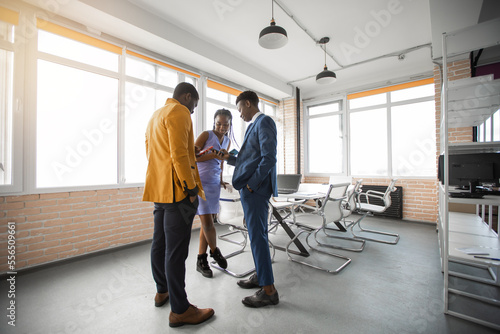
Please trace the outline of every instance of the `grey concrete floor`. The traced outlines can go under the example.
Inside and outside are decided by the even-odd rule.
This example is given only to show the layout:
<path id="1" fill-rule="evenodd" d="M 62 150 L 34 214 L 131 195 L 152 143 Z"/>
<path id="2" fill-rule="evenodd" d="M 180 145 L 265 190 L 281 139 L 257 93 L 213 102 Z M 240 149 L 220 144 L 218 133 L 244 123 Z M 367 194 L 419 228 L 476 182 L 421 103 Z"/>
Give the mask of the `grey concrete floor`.
<path id="1" fill-rule="evenodd" d="M 58 334 L 65 333 L 165 333 L 176 332 L 205 333 L 440 333 L 496 333 L 492 329 L 443 314 L 443 276 L 441 272 L 437 237 L 435 226 L 391 219 L 369 218 L 364 225 L 399 233 L 402 237 L 397 245 L 367 242 L 364 252 L 336 251 L 352 258 L 352 263 L 336 276 L 288 261 L 285 253 L 277 250 L 273 267 L 281 302 L 278 306 L 253 309 L 243 306 L 241 299 L 255 291 L 241 289 L 236 284 L 237 279 L 217 270 L 212 279 L 203 278 L 195 269 L 199 230 L 193 230 L 187 268 L 186 289 L 191 303 L 201 307 L 215 308 L 215 316 L 204 324 L 173 329 L 168 327 L 169 303 L 159 309 L 153 306 L 155 287 L 151 273 L 149 256 L 150 244 L 145 243 L 72 261 L 67 261 L 22 272 L 16 276 L 16 327 L 8 326 L 5 314 L 0 323 L 0 333 Z M 252 266 L 250 250 L 228 261 L 232 269 Z M 307 260 L 317 263 L 334 264 L 335 259 L 314 253 Z M 8 283 L 3 278 L 0 284 L 2 296 L 1 307 L 6 314 L 7 301 L 5 297 Z M 284 244 L 287 238 L 282 229 L 270 237 L 277 244 Z M 219 247 L 226 254 L 235 249 L 235 245 L 219 240 Z M 218 225 L 218 234 L 224 233 L 228 228 Z"/>

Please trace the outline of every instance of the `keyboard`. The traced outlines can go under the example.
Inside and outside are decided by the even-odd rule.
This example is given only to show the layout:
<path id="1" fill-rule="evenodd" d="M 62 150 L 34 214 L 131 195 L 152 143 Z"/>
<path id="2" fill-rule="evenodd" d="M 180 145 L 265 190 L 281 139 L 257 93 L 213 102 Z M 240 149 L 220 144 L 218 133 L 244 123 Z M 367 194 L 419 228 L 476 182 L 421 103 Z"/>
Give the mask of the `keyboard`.
<path id="1" fill-rule="evenodd" d="M 481 193 L 475 192 L 477 193 L 463 192 L 449 192 L 449 196 L 453 198 L 483 198 L 484 194 L 485 193 Z"/>

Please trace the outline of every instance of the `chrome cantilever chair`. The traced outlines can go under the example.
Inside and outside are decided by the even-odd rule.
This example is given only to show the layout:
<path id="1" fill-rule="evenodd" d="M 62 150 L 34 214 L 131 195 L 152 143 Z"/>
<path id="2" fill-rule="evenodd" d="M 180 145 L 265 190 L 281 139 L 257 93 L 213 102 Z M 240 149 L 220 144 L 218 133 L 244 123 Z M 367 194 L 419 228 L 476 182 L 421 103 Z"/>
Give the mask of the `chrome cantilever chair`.
<path id="1" fill-rule="evenodd" d="M 341 205 L 342 215 L 342 219 L 338 221 L 333 221 L 327 222 L 327 225 L 322 229 L 324 233 L 327 237 L 340 239 L 347 240 L 360 243 L 359 248 L 342 247 L 334 245 L 328 245 L 320 243 L 315 234 L 316 241 L 323 246 L 347 250 L 350 251 L 359 252 L 363 251 L 365 244 L 365 240 L 353 237 L 345 237 L 331 234 L 327 231 L 333 231 L 345 233 L 351 225 L 355 223 L 355 221 L 350 221 L 345 219 L 353 213 L 356 208 L 356 197 L 360 190 L 363 179 L 356 181 L 355 185 L 349 185 L 346 192 L 346 196 L 344 200 L 343 199 Z M 329 227 L 333 224 L 337 226 L 334 227 Z"/>
<path id="2" fill-rule="evenodd" d="M 232 192 L 228 189 L 221 188 L 220 205 L 219 213 L 217 215 L 217 222 L 221 225 L 227 225 L 231 231 L 230 232 L 219 236 L 219 239 L 236 244 L 242 247 L 224 257 L 228 260 L 228 268 L 224 269 L 219 266 L 214 260 L 210 262 L 211 266 L 224 272 L 234 277 L 244 277 L 254 272 L 256 267 L 253 267 L 240 273 L 236 273 L 230 269 L 230 265 L 231 261 L 229 259 L 244 252 L 248 242 L 248 232 L 244 218 L 244 214 L 240 199 L 239 193 L 236 191 Z M 241 234 L 243 237 L 243 241 L 236 241 L 226 237 L 232 234 Z M 275 250 L 273 244 L 269 240 L 269 245 L 271 249 L 271 254 L 272 260 L 274 260 Z M 270 207 L 268 218 L 270 222 L 272 212 Z"/>
<path id="3" fill-rule="evenodd" d="M 350 227 L 356 221 L 351 221 L 346 219 L 354 212 L 357 210 L 357 197 L 360 192 L 361 194 L 362 183 L 363 179 L 358 179 L 355 184 L 348 187 L 347 194 L 347 198 L 342 202 L 343 218 L 343 223 L 346 228 Z"/>
<path id="4" fill-rule="evenodd" d="M 395 185 L 398 179 L 392 179 L 385 192 L 381 192 L 372 190 L 368 190 L 367 192 L 358 192 L 356 198 L 357 198 L 356 205 L 356 211 L 362 214 L 362 217 L 351 225 L 351 231 L 354 237 L 356 238 L 388 244 L 397 244 L 399 240 L 399 234 L 380 231 L 367 229 L 362 229 L 361 222 L 366 216 L 370 215 L 373 216 L 374 213 L 383 213 L 391 204 L 391 193 L 396 190 Z M 392 241 L 364 237 L 354 232 L 354 227 L 357 225 L 360 231 L 370 233 L 389 236 L 396 238 Z M 370 199 L 378 199 L 382 201 L 384 205 L 378 205 L 370 203 Z M 365 202 L 361 201 L 364 197 Z"/>
<path id="5" fill-rule="evenodd" d="M 295 214 L 294 221 L 296 225 L 303 230 L 298 233 L 287 244 L 285 249 L 289 260 L 295 262 L 300 263 L 313 268 L 336 274 L 345 268 L 351 261 L 351 259 L 342 255 L 326 251 L 316 246 L 310 244 L 309 239 L 312 235 L 316 236 L 319 231 L 324 229 L 329 222 L 342 220 L 342 213 L 341 204 L 349 183 L 335 185 L 330 185 L 319 209 L 311 213 Z M 298 260 L 290 255 L 290 246 L 302 233 L 307 233 L 306 242 L 309 248 L 317 252 L 335 257 L 344 261 L 338 268 L 330 269 L 322 267 L 303 261 Z M 321 246 L 336 248 L 336 246 L 318 244 Z"/>

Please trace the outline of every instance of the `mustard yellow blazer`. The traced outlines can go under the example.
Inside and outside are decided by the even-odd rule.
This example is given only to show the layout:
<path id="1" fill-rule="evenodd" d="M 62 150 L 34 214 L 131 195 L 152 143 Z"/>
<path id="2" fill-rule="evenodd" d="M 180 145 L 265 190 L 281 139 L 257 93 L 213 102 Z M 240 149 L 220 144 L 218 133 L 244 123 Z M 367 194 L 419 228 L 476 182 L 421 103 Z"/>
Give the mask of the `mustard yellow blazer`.
<path id="1" fill-rule="evenodd" d="M 200 197 L 205 198 L 196 163 L 193 127 L 189 109 L 173 98 L 169 98 L 164 106 L 154 112 L 148 124 L 146 132 L 146 151 L 148 162 L 143 197 L 143 201 L 166 203 L 179 202 L 189 195 L 185 189 L 192 189 L 198 186 Z"/>

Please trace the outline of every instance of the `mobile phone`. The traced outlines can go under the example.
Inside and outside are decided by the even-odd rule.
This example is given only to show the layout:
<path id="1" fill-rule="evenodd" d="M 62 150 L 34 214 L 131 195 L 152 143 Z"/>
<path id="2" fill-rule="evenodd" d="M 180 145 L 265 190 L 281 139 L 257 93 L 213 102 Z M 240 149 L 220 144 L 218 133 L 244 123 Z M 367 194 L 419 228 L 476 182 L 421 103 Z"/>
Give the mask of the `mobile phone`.
<path id="1" fill-rule="evenodd" d="M 234 149 L 232 149 L 229 153 L 232 155 L 237 155 L 239 153 L 238 150 Z"/>
<path id="2" fill-rule="evenodd" d="M 198 157 L 201 156 L 209 151 L 213 149 L 213 146 L 211 146 L 205 149 L 206 150 L 200 151 L 197 155 Z"/>

